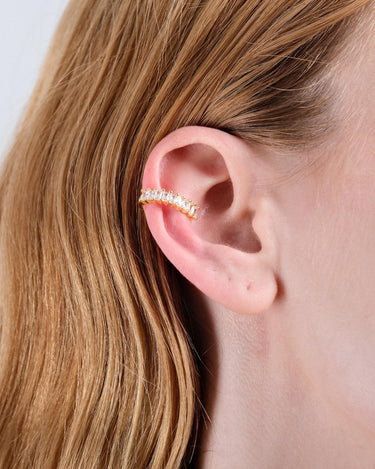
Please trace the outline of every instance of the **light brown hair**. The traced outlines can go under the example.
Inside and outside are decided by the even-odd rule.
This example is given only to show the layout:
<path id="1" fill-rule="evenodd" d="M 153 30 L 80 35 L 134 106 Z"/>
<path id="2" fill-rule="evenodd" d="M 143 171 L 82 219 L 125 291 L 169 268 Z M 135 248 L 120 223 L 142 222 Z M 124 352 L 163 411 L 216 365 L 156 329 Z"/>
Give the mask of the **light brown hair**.
<path id="1" fill-rule="evenodd" d="M 200 414 L 198 370 L 178 273 L 161 253 L 151 236 L 137 202 L 144 163 L 153 146 L 174 129 L 189 125 L 213 126 L 258 144 L 292 148 L 324 137 L 335 122 L 330 110 L 335 91 L 327 80 L 330 62 L 348 29 L 350 18 L 367 2 L 363 0 L 279 0 L 83 0 L 71 2 L 63 15 L 37 84 L 2 169 L 0 184 L 0 297 L 1 321 L 0 466 L 6 468 L 175 468 L 189 464 Z"/>

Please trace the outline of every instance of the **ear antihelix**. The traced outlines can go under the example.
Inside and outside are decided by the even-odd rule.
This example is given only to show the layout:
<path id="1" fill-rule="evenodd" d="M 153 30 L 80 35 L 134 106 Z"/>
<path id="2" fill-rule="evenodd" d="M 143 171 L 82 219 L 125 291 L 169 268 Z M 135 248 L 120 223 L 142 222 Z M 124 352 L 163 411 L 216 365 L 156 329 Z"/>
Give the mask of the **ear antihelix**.
<path id="1" fill-rule="evenodd" d="M 171 206 L 188 216 L 190 219 L 195 220 L 198 218 L 198 211 L 200 207 L 197 204 L 193 203 L 191 199 L 188 199 L 178 193 L 174 193 L 172 190 L 168 190 L 163 188 L 159 189 L 156 188 L 152 189 L 149 188 L 141 190 L 141 195 L 139 198 L 138 203 L 142 205 L 152 203 L 158 203 Z"/>

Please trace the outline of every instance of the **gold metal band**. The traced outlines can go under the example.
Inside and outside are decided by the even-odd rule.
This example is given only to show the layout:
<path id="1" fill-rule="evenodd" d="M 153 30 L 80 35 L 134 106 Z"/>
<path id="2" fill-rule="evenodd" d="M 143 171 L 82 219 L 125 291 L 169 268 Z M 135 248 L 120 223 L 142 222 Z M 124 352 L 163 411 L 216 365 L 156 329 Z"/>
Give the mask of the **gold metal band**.
<path id="1" fill-rule="evenodd" d="M 197 219 L 197 212 L 200 207 L 189 199 L 187 199 L 181 195 L 170 190 L 153 188 L 155 189 L 146 188 L 141 190 L 141 195 L 138 201 L 141 204 L 155 203 L 154 202 L 172 206 L 178 210 L 185 214 L 191 219 Z"/>

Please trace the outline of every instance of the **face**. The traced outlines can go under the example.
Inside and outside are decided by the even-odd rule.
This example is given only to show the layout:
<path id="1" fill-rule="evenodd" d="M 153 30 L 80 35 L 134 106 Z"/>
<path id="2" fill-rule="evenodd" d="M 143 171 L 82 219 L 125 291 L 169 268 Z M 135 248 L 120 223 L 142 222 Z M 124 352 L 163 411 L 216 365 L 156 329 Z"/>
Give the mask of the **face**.
<path id="1" fill-rule="evenodd" d="M 330 404 L 375 430 L 375 177 L 375 15 L 372 14 L 372 26 L 366 30 L 366 46 L 353 45 L 352 52 L 344 57 L 335 81 L 342 98 L 342 125 L 327 144 L 312 153 L 311 157 L 325 158 L 327 163 L 322 169 L 306 176 L 285 192 L 281 201 L 288 212 L 288 225 L 280 235 L 284 246 L 281 261 L 283 268 L 281 276 L 288 280 L 286 292 L 290 309 L 285 312 L 285 334 L 307 377 Z"/>

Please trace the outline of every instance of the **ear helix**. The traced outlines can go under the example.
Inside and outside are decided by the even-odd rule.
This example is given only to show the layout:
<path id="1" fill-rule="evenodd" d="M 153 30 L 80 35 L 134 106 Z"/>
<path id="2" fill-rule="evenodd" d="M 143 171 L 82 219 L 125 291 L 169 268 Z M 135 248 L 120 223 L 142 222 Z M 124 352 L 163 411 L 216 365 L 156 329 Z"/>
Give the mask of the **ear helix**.
<path id="1" fill-rule="evenodd" d="M 153 188 L 155 189 L 146 188 L 141 190 L 141 195 L 138 201 L 138 203 L 142 205 L 150 203 L 158 203 L 171 206 L 182 212 L 190 218 L 196 220 L 197 218 L 197 213 L 200 207 L 196 204 L 191 201 L 191 199 L 187 199 L 179 194 L 174 192 L 170 190 Z"/>

